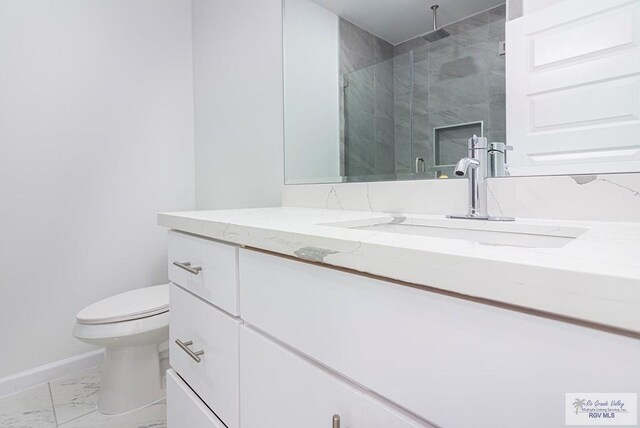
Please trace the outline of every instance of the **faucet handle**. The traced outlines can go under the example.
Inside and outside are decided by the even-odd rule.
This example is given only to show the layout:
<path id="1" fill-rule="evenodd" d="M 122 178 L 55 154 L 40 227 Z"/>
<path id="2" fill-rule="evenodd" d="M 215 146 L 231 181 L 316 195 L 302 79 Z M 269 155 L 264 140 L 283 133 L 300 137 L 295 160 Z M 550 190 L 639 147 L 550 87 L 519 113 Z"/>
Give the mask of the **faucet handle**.
<path id="1" fill-rule="evenodd" d="M 513 151 L 514 147 L 505 143 L 501 142 L 491 142 L 488 147 L 490 152 L 491 151 L 496 151 L 507 154 L 506 153 L 506 151 Z"/>
<path id="2" fill-rule="evenodd" d="M 473 137 L 468 140 L 468 147 L 471 152 L 471 150 L 480 149 L 487 149 L 488 147 L 488 139 L 485 137 L 478 137 L 478 136 L 474 134 Z"/>

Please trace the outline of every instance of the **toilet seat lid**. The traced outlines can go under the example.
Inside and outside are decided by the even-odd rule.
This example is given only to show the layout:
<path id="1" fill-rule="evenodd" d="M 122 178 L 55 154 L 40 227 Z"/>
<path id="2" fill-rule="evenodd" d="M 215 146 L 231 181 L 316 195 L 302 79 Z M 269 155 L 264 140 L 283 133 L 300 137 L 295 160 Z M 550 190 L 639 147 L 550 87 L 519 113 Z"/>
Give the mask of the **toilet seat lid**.
<path id="1" fill-rule="evenodd" d="M 103 324 L 134 320 L 160 314 L 169 311 L 169 283 L 164 285 L 152 286 L 134 290 L 103 299 L 86 307 L 79 312 L 77 316 L 77 321 L 82 324 Z"/>

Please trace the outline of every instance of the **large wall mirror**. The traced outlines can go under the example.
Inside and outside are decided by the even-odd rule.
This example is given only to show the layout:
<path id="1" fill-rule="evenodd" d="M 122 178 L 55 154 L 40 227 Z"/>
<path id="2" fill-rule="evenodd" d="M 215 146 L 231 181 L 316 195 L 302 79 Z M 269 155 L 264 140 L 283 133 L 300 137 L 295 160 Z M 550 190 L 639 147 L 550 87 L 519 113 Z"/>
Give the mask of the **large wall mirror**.
<path id="1" fill-rule="evenodd" d="M 285 0 L 284 17 L 285 123 L 285 163 L 287 184 L 422 179 L 453 179 L 454 164 L 467 154 L 467 140 L 474 135 L 486 137 L 499 162 L 506 156 L 506 167 L 491 171 L 496 176 L 577 174 L 640 171 L 640 0 L 508 0 L 430 0 Z"/>

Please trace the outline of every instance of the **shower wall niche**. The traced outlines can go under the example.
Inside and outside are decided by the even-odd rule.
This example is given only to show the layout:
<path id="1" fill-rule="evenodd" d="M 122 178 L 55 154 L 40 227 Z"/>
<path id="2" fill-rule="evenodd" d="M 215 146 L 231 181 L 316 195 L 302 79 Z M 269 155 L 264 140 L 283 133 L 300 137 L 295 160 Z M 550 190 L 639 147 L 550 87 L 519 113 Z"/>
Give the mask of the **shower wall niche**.
<path id="1" fill-rule="evenodd" d="M 394 46 L 354 24 L 341 18 L 339 28 L 340 33 L 341 131 L 341 169 L 346 181 L 364 181 L 421 178 L 453 178 L 453 161 L 466 155 L 467 139 L 475 133 L 486 137 L 491 141 L 505 141 L 505 58 L 500 51 L 500 44 L 505 38 L 505 6 L 501 5 L 444 27 L 450 36 L 431 43 L 420 36 Z"/>

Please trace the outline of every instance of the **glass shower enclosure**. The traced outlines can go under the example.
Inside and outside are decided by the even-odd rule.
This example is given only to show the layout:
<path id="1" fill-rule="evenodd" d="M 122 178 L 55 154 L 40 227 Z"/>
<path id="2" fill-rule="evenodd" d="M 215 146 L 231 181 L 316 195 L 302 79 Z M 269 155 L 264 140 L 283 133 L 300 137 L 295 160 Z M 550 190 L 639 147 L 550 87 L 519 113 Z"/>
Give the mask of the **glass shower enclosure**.
<path id="1" fill-rule="evenodd" d="M 391 57 L 341 75 L 341 172 L 346 181 L 365 181 L 415 179 L 452 179 L 454 164 L 467 154 L 467 141 L 472 135 L 485 136 L 491 141 L 505 142 L 505 62 L 499 46 L 504 39 L 504 7 L 500 6 L 445 27 L 450 35 L 434 42 L 418 37 L 395 46 Z"/>

